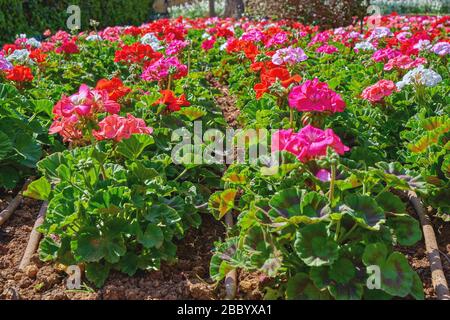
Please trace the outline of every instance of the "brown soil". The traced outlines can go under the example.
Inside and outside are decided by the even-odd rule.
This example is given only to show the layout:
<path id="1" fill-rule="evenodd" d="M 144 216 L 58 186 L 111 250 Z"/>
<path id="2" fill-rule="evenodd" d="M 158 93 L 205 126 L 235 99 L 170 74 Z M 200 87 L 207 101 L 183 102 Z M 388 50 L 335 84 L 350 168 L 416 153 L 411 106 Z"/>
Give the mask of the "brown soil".
<path id="1" fill-rule="evenodd" d="M 236 107 L 236 98 L 230 94 L 228 87 L 219 82 L 212 74 L 208 74 L 206 78 L 212 86 L 220 91 L 220 96 L 215 98 L 216 102 L 222 111 L 224 118 L 230 126 L 234 128 L 238 127 L 237 119 L 241 111 Z"/>
<path id="2" fill-rule="evenodd" d="M 178 245 L 178 262 L 174 265 L 163 265 L 160 271 L 148 272 L 141 272 L 132 277 L 117 272 L 113 272 L 102 289 L 96 290 L 88 287 L 83 291 L 73 292 L 66 289 L 67 274 L 63 271 L 57 269 L 55 264 L 41 262 L 35 253 L 30 264 L 23 273 L 17 270 L 40 206 L 38 201 L 26 199 L 0 230 L 0 299 L 42 299 L 47 300 L 78 299 L 126 299 L 130 300 L 141 299 L 200 299 L 205 300 L 223 298 L 225 294 L 223 285 L 213 283 L 209 278 L 209 264 L 215 242 L 224 237 L 225 227 L 208 215 L 203 216 L 203 222 L 200 230 L 192 230 Z M 259 279 L 252 276 L 240 274 L 241 281 L 239 288 L 239 298 L 262 298 L 258 287 Z M 4 209 L 12 196 L 4 195 L 0 201 L 0 209 Z"/>

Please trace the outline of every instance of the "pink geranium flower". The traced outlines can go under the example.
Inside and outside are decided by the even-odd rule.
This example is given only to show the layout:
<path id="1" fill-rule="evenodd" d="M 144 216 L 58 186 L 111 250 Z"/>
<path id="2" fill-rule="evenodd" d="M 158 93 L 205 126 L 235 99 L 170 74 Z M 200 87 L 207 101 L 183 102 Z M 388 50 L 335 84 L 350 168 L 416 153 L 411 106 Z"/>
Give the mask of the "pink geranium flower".
<path id="1" fill-rule="evenodd" d="M 288 98 L 290 107 L 302 112 L 329 112 L 333 113 L 338 112 L 343 112 L 346 106 L 346 105 L 341 96 L 329 88 L 329 86 L 325 83 L 320 82 L 316 77 L 314 80 L 308 80 L 304 83 L 293 88 L 290 93 Z"/>
<path id="2" fill-rule="evenodd" d="M 171 73 L 174 79 L 179 79 L 187 75 L 187 66 L 183 64 L 179 61 L 177 57 L 169 57 L 167 58 L 162 58 L 156 61 L 147 67 L 144 71 L 141 77 L 143 80 L 150 81 L 158 81 L 166 79 Z"/>
<path id="3" fill-rule="evenodd" d="M 338 136 L 334 133 L 332 129 L 321 130 L 310 125 L 308 125 L 303 128 L 297 133 L 295 133 L 291 130 L 280 130 L 272 136 L 272 152 L 281 151 L 287 151 L 295 155 L 300 161 L 305 163 L 314 159 L 325 156 L 327 152 L 327 148 L 330 147 L 336 151 L 340 156 L 351 149 L 344 145 Z"/>
<path id="4" fill-rule="evenodd" d="M 393 69 L 397 69 L 408 70 L 427 63 L 427 60 L 424 58 L 418 58 L 414 60 L 408 56 L 406 55 L 400 55 L 402 56 L 398 56 L 391 59 L 385 64 L 384 69 L 385 71 L 389 71 Z"/>
<path id="5" fill-rule="evenodd" d="M 387 96 L 391 95 L 393 91 L 398 91 L 398 90 L 394 82 L 390 80 L 384 80 L 384 79 L 379 81 L 375 84 L 364 89 L 361 95 L 363 99 L 367 100 L 373 103 L 375 103 L 381 101 Z"/>
<path id="6" fill-rule="evenodd" d="M 316 53 L 332 54 L 337 52 L 340 51 L 336 47 L 332 45 L 325 44 L 316 49 Z"/>
<path id="7" fill-rule="evenodd" d="M 152 134 L 153 130 L 152 128 L 146 126 L 144 120 L 135 117 L 128 113 L 127 118 L 116 115 L 111 115 L 102 120 L 99 124 L 99 130 L 93 132 L 94 136 L 97 140 L 110 140 L 119 141 L 130 138 L 132 134 Z"/>

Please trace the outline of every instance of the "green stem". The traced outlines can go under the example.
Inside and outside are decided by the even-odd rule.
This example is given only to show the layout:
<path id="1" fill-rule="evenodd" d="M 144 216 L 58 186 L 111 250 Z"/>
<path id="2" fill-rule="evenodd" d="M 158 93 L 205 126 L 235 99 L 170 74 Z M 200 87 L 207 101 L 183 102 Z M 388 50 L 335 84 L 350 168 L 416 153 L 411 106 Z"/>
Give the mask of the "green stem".
<path id="1" fill-rule="evenodd" d="M 338 240 L 341 228 L 341 220 L 338 220 L 337 223 L 336 232 L 334 238 L 335 242 L 336 241 Z"/>
<path id="2" fill-rule="evenodd" d="M 173 181 L 176 181 L 183 177 L 188 171 L 190 169 L 185 168 Z"/>
<path id="3" fill-rule="evenodd" d="M 334 197 L 334 193 L 336 176 L 336 164 L 332 164 L 331 167 L 331 177 L 329 195 L 329 201 L 331 205 L 332 205 Z"/>
<path id="4" fill-rule="evenodd" d="M 295 129 L 294 124 L 294 111 L 291 107 L 290 109 L 290 128 Z"/>
<path id="5" fill-rule="evenodd" d="M 339 243 L 341 243 L 346 240 L 357 227 L 358 225 L 359 224 L 355 223 L 352 228 L 339 239 Z"/>

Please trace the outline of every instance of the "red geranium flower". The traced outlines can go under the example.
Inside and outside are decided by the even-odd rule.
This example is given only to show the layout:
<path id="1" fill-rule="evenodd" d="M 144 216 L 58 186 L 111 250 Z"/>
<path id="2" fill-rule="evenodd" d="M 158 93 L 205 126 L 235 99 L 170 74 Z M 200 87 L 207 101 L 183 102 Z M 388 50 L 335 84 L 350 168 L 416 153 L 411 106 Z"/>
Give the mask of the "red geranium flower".
<path id="1" fill-rule="evenodd" d="M 97 83 L 96 90 L 104 90 L 108 92 L 109 96 L 110 99 L 116 101 L 121 98 L 128 94 L 131 90 L 130 88 L 126 87 L 120 79 L 116 77 L 115 77 L 110 80 L 106 79 L 102 79 Z"/>
<path id="2" fill-rule="evenodd" d="M 16 66 L 11 70 L 7 71 L 7 76 L 5 77 L 9 80 L 17 82 L 31 82 L 33 79 L 33 75 L 30 68 L 25 66 Z"/>
<path id="3" fill-rule="evenodd" d="M 172 112 L 175 112 L 181 110 L 181 107 L 186 106 L 190 106 L 190 104 L 186 99 L 184 94 L 178 97 L 177 98 L 171 90 L 163 90 L 160 92 L 163 96 L 157 101 L 156 101 L 154 105 L 159 105 L 161 104 L 166 105 L 168 110 Z"/>

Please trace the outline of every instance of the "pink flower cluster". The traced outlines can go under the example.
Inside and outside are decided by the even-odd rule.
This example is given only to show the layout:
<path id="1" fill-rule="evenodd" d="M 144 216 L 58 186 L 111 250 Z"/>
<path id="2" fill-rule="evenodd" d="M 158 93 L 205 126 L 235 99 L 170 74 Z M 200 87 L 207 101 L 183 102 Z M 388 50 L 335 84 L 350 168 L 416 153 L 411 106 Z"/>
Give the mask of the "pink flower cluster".
<path id="1" fill-rule="evenodd" d="M 63 96 L 59 102 L 54 106 L 53 113 L 58 117 L 70 117 L 73 115 L 86 117 L 95 113 L 107 112 L 111 114 L 117 114 L 120 110 L 120 105 L 115 101 L 110 99 L 107 90 L 92 90 L 86 85 L 84 84 L 79 87 L 79 92 L 69 97 Z"/>
<path id="2" fill-rule="evenodd" d="M 332 45 L 325 44 L 316 49 L 316 53 L 332 54 L 337 52 L 340 51 L 336 47 Z"/>
<path id="3" fill-rule="evenodd" d="M 170 56 L 179 54 L 189 43 L 187 42 L 189 41 L 175 40 L 171 42 L 170 42 L 167 47 L 166 50 L 166 54 Z"/>
<path id="4" fill-rule="evenodd" d="M 380 49 L 375 52 L 374 53 L 372 56 L 372 60 L 376 62 L 385 61 L 387 61 L 401 55 L 401 52 L 397 50 L 389 48 L 383 48 L 385 49 Z"/>
<path id="5" fill-rule="evenodd" d="M 308 59 L 308 57 L 305 53 L 302 48 L 298 48 L 288 47 L 289 48 L 278 49 L 272 57 L 272 63 L 279 66 L 284 64 L 293 65 L 299 63 Z"/>
<path id="6" fill-rule="evenodd" d="M 361 95 L 363 99 L 367 100 L 372 103 L 380 102 L 381 101 L 387 96 L 391 95 L 393 91 L 398 91 L 398 90 L 394 82 L 390 80 L 384 80 L 384 79 L 379 81 L 375 84 L 364 89 Z"/>
<path id="7" fill-rule="evenodd" d="M 405 55 L 401 55 L 391 59 L 385 64 L 384 69 L 385 71 L 389 71 L 395 69 L 409 70 L 423 64 L 427 64 L 427 60 L 424 58 L 418 58 L 414 60 L 409 56 Z"/>
<path id="8" fill-rule="evenodd" d="M 187 66 L 181 63 L 177 57 L 169 57 L 167 58 L 162 58 L 156 61 L 147 67 L 144 71 L 141 77 L 143 80 L 150 81 L 158 81 L 167 79 L 172 74 L 174 79 L 179 79 L 187 75 Z"/>
<path id="9" fill-rule="evenodd" d="M 326 155 L 328 146 L 336 151 L 340 155 L 342 155 L 350 149 L 342 143 L 341 139 L 334 133 L 332 129 L 321 130 L 310 125 L 307 125 L 296 134 L 292 129 L 286 130 L 278 130 L 272 137 L 272 152 L 282 151 L 286 151 L 295 155 L 301 162 L 305 163 L 309 161 Z"/>
<path id="10" fill-rule="evenodd" d="M 152 134 L 154 128 L 147 127 L 143 119 L 136 118 L 130 114 L 127 114 L 127 117 L 121 117 L 115 114 L 109 116 L 104 119 L 98 124 L 100 129 L 92 132 L 94 136 L 98 141 L 105 140 L 113 140 L 118 142 L 124 139 L 130 138 L 132 134 Z"/>
<path id="11" fill-rule="evenodd" d="M 289 94 L 288 99 L 290 107 L 302 112 L 328 112 L 332 113 L 339 112 L 343 112 L 346 106 L 346 105 L 341 96 L 329 88 L 328 84 L 321 82 L 316 78 L 313 80 L 308 80 L 302 84 L 293 88 Z"/>

